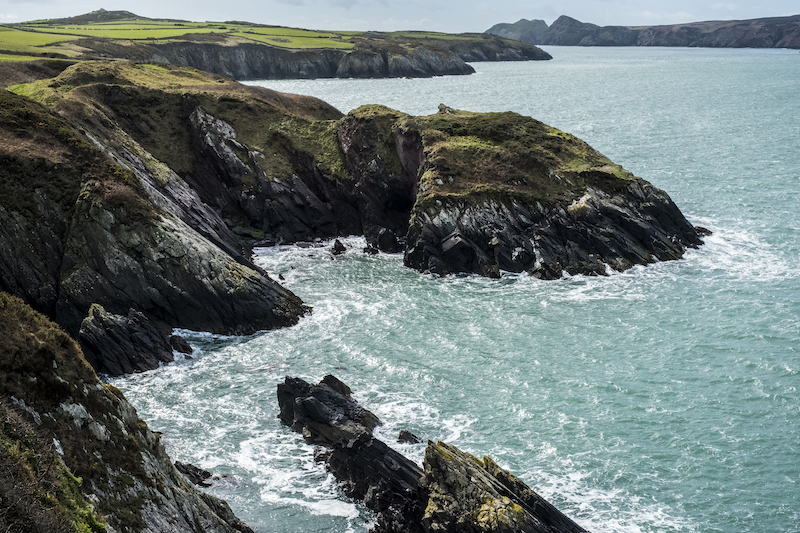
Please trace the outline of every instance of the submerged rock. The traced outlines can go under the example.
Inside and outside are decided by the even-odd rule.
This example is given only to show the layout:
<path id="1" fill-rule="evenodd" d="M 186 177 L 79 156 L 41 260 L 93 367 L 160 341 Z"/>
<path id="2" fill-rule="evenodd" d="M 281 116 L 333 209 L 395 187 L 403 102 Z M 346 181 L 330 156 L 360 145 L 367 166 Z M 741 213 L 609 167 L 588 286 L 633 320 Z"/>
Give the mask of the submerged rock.
<path id="1" fill-rule="evenodd" d="M 429 442 L 425 454 L 424 470 L 372 435 L 372 431 L 380 422 L 376 416 L 359 405 L 352 397 L 349 387 L 330 374 L 315 386 L 301 379 L 288 377 L 277 387 L 281 421 L 303 435 L 307 443 L 323 447 L 315 456 L 337 478 L 343 491 L 350 497 L 364 502 L 377 516 L 372 533 L 432 533 L 481 532 L 586 533 L 583 529 L 511 474 L 486 457 L 482 461 L 447 444 Z M 405 431 L 404 442 L 419 442 L 411 433 Z"/>

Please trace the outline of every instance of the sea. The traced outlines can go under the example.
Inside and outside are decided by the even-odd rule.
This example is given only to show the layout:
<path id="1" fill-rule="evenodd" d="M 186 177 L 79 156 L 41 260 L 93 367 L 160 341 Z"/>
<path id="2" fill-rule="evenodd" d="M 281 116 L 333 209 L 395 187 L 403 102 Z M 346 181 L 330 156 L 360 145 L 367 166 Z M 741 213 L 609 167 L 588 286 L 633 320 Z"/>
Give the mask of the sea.
<path id="1" fill-rule="evenodd" d="M 345 237 L 348 253 L 333 258 L 328 242 L 317 248 L 286 246 L 256 249 L 255 261 L 314 308 L 297 326 L 238 338 L 180 330 L 196 353 L 150 372 L 112 379 L 153 429 L 161 432 L 171 457 L 210 470 L 216 478 L 210 492 L 223 498 L 257 532 L 367 533 L 373 521 L 369 510 L 344 496 L 300 436 L 279 422 L 275 387 L 289 375 L 316 382 L 330 372 L 349 385 L 358 401 L 383 421 L 376 434 L 392 445 L 403 428 L 417 435 L 424 443 L 394 445 L 400 451 L 421 464 L 427 440 L 444 441 L 478 457 L 490 456 L 593 533 L 787 533 L 800 531 L 800 54 L 798 50 L 544 47 L 555 59 L 541 62 L 474 63 L 475 75 L 423 79 L 334 79 L 249 82 L 280 91 L 319 96 L 345 113 L 363 104 L 382 104 L 417 116 L 435 113 L 440 103 L 469 111 L 515 111 L 576 135 L 625 168 L 668 192 L 689 220 L 714 232 L 679 261 L 661 262 L 604 277 L 567 276 L 551 282 L 512 272 L 494 280 L 471 275 L 439 277 L 404 268 L 401 254 L 365 255 L 361 236 Z"/>

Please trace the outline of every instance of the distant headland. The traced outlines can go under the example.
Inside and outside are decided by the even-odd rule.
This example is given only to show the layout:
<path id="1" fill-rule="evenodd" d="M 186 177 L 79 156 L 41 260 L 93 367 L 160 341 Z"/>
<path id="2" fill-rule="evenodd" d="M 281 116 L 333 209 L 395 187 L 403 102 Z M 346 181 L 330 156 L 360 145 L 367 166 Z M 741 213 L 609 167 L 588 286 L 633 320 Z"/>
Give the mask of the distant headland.
<path id="1" fill-rule="evenodd" d="M 41 20 L 1 26 L 0 61 L 29 61 L 42 58 L 75 60 L 124 59 L 142 62 L 159 62 L 191 67 L 237 79 L 363 78 L 428 77 L 434 76 L 471 74 L 475 70 L 466 62 L 483 61 L 519 61 L 552 59 L 550 55 L 533 45 L 488 34 L 451 34 L 431 32 L 353 32 L 319 31 L 264 25 L 238 21 L 216 22 L 192 22 L 183 20 L 146 18 L 127 11 L 99 10 L 79 16 L 59 19 Z"/>
<path id="2" fill-rule="evenodd" d="M 515 23 L 503 23 L 492 26 L 485 33 L 537 45 L 590 46 L 650 46 L 683 47 L 744 48 L 777 48 L 800 49 L 800 15 L 766 18 L 746 20 L 710 21 L 668 25 L 631 27 L 621 26 L 601 26 L 582 22 L 567 16 L 561 16 L 549 27 L 544 20 L 520 20 Z"/>

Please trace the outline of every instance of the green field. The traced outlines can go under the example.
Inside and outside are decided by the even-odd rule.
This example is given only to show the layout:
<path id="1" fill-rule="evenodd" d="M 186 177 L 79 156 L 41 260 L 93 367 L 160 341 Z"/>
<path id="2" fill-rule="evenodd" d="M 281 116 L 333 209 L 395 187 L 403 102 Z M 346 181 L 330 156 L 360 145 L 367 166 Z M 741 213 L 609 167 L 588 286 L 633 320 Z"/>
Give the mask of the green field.
<path id="1" fill-rule="evenodd" d="M 31 31 L 24 31 L 4 26 L 0 26 L 0 53 L 5 52 L 14 52 L 32 54 L 39 54 L 53 52 L 55 44 L 80 38 L 75 36 L 61 35 L 49 33 L 43 33 Z M 29 59 L 7 59 L 10 60 L 27 60 Z M 13 58 L 13 55 L 5 54 L 9 57 Z"/>
<path id="2" fill-rule="evenodd" d="M 17 24 L 12 27 L 0 27 L 0 50 L 27 52 L 34 52 L 25 47 L 51 45 L 61 41 L 83 38 L 126 40 L 172 40 L 200 34 L 219 34 L 240 39 L 246 39 L 278 47 L 294 49 L 326 48 L 347 49 L 353 48 L 354 44 L 347 41 L 358 32 L 334 32 L 264 26 L 236 23 L 158 21 L 146 19 L 135 19 L 109 22 L 70 24 L 41 21 Z M 3 33 L 9 34 L 4 39 Z"/>
<path id="3" fill-rule="evenodd" d="M 88 50 L 106 50 L 97 42 L 108 41 L 110 49 L 121 44 L 175 41 L 214 42 L 231 45 L 252 41 L 275 47 L 293 50 L 324 49 L 350 50 L 362 44 L 384 48 L 418 46 L 423 42 L 438 41 L 470 40 L 474 37 L 433 32 L 413 31 L 384 32 L 321 31 L 254 24 L 246 22 L 194 22 L 175 20 L 146 19 L 127 12 L 108 12 L 101 11 L 66 19 L 41 20 L 10 25 L 0 25 L 0 61 L 28 61 L 34 56 L 45 57 L 49 55 L 79 59 Z M 81 39 L 90 39 L 93 43 L 73 42 Z M 102 13 L 106 18 L 101 21 L 96 18 Z"/>

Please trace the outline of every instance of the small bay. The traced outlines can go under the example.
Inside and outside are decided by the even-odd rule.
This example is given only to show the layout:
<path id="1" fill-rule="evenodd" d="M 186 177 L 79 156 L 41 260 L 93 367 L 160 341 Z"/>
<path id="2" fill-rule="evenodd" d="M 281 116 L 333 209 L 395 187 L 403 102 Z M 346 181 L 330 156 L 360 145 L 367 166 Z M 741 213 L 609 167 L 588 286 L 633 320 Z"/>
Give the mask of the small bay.
<path id="1" fill-rule="evenodd" d="M 384 80 L 296 80 L 251 82 L 281 91 L 319 96 L 344 112 L 366 103 L 380 103 L 418 116 L 436 112 L 439 103 L 472 111 L 516 111 L 576 135 L 625 168 L 666 190 L 692 223 L 714 231 L 703 247 L 688 252 L 683 260 L 640 267 L 606 277 L 571 277 L 545 282 L 523 275 L 507 275 L 498 280 L 470 276 L 432 277 L 404 268 L 401 255 L 365 256 L 361 237 L 342 239 L 350 251 L 333 259 L 327 248 L 280 247 L 257 250 L 256 261 L 315 309 L 295 327 L 244 337 L 223 337 L 197 332 L 181 332 L 197 350 L 193 360 L 181 360 L 151 372 L 112 380 L 163 439 L 174 459 L 193 463 L 222 476 L 210 490 L 228 501 L 236 513 L 258 532 L 367 532 L 370 513 L 339 494 L 332 478 L 313 462 L 313 450 L 277 420 L 276 385 L 288 374 L 316 382 L 330 372 L 349 384 L 358 400 L 385 421 L 378 433 L 391 443 L 402 428 L 429 440 L 444 440 L 476 455 L 488 454 L 592 532 L 796 532 L 800 514 L 800 217 L 800 53 L 788 50 L 546 47 L 554 61 L 518 63 L 476 63 L 474 76 Z M 424 445 L 401 444 L 398 449 L 421 462 Z"/>

